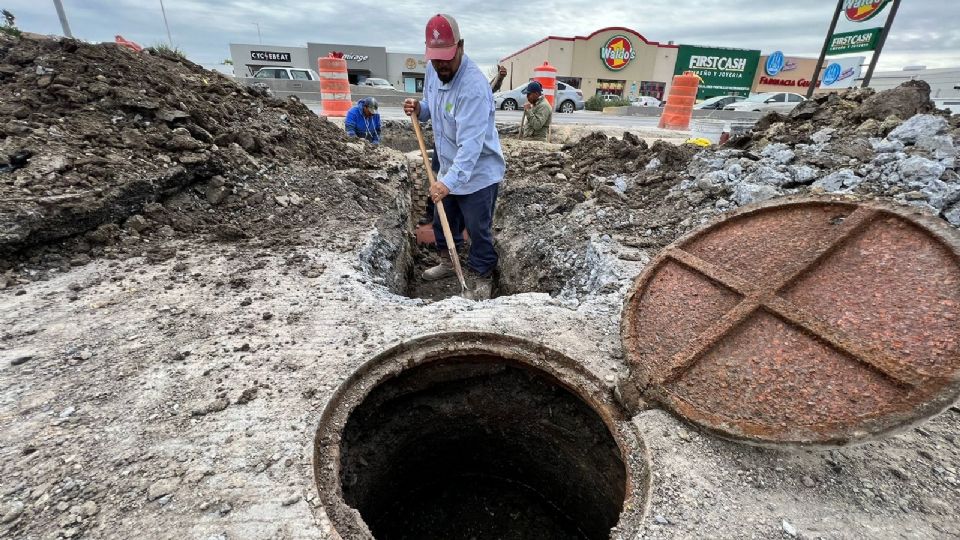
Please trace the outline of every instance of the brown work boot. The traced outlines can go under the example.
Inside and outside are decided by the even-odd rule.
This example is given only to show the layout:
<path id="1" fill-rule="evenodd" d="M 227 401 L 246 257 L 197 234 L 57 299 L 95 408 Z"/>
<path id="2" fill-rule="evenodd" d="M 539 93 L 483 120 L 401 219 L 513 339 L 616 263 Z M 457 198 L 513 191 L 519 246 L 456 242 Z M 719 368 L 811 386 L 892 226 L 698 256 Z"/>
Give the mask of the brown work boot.
<path id="1" fill-rule="evenodd" d="M 423 279 L 427 281 L 433 281 L 443 279 L 452 276 L 456 274 L 452 261 L 448 252 L 440 252 L 440 264 L 434 266 L 428 269 L 423 272 Z"/>
<path id="2" fill-rule="evenodd" d="M 492 272 L 489 272 L 486 276 L 482 276 L 473 270 L 468 268 L 466 281 L 468 287 L 472 294 L 472 299 L 478 301 L 489 300 L 492 296 L 492 286 L 493 288 Z"/>

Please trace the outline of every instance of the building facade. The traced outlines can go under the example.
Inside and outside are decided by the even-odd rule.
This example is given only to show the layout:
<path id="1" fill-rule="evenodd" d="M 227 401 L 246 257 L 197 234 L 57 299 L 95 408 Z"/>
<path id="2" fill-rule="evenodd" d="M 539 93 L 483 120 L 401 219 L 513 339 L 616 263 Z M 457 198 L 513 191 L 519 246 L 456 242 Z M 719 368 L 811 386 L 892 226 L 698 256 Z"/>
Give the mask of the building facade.
<path id="1" fill-rule="evenodd" d="M 397 90 L 414 92 L 422 90 L 423 80 L 426 68 L 426 62 L 423 54 L 405 53 L 390 53 L 383 47 L 321 43 L 307 43 L 306 47 L 291 47 L 271 45 L 237 44 L 230 44 L 230 52 L 234 67 L 234 72 L 237 77 L 251 77 L 261 68 L 267 66 L 283 66 L 317 70 L 317 60 L 333 52 L 343 53 L 347 63 L 349 79 L 352 84 L 358 84 L 369 78 L 381 78 L 390 82 Z"/>
<path id="2" fill-rule="evenodd" d="M 557 69 L 558 79 L 582 90 L 585 97 L 601 94 L 607 94 L 625 97 L 648 95 L 662 99 L 668 90 L 677 59 L 678 46 L 651 41 L 632 29 L 621 27 L 612 27 L 599 30 L 587 36 L 565 37 L 549 36 L 500 60 L 500 64 L 506 67 L 508 73 L 506 81 L 510 89 L 525 84 L 532 76 L 535 68 L 547 62 Z"/>

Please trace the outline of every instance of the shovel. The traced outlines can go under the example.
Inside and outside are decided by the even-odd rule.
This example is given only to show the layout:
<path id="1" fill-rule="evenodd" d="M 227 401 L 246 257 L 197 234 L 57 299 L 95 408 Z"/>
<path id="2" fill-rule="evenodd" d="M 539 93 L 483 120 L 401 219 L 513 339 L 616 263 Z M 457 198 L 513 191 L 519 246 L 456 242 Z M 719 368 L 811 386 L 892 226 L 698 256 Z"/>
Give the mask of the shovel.
<path id="1" fill-rule="evenodd" d="M 526 119 L 527 111 L 528 110 L 524 109 L 523 112 L 519 128 L 518 137 L 518 139 L 522 140 L 523 138 L 523 130 L 525 119 Z"/>
<path id="2" fill-rule="evenodd" d="M 445 212 L 444 204 L 440 201 L 435 204 L 435 211 L 438 212 L 447 248 L 456 273 L 461 286 L 461 296 L 468 299 L 472 299 L 472 292 L 467 288 L 456 247 L 450 227 Z M 411 120 L 419 145 L 425 169 L 427 173 L 430 185 L 432 186 L 437 182 L 434 175 L 429 157 L 428 156 L 422 132 L 418 119 L 411 116 Z"/>

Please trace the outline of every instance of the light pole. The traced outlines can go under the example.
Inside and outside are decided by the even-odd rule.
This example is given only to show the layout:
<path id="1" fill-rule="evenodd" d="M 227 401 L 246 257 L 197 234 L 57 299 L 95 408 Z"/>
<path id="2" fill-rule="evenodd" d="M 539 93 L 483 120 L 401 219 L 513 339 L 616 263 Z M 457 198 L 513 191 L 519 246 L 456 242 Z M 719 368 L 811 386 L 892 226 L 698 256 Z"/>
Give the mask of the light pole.
<path id="1" fill-rule="evenodd" d="M 69 38 L 73 38 L 66 16 L 61 0 L 54 0 L 54 3 L 65 37 Z"/>
<path id="2" fill-rule="evenodd" d="M 261 33 L 260 26 L 258 22 L 255 22 L 251 24 L 254 24 L 257 28 L 259 45 L 260 43 L 262 46 L 262 38 Z"/>
<path id="3" fill-rule="evenodd" d="M 160 0 L 160 4 L 163 17 L 167 34 L 168 34 L 168 42 L 171 50 L 173 47 L 172 39 L 168 22 L 163 3 L 163 0 Z"/>

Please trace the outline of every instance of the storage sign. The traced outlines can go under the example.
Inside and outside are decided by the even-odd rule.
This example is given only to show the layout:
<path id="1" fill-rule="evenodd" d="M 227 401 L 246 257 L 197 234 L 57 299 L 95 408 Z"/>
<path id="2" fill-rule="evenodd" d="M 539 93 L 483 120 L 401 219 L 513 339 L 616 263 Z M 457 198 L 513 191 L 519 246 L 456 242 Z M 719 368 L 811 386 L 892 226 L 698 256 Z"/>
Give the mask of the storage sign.
<path id="1" fill-rule="evenodd" d="M 881 31 L 880 27 L 866 30 L 834 34 L 831 39 L 827 54 L 832 55 L 872 51 L 876 49 Z"/>
<path id="2" fill-rule="evenodd" d="M 759 62 L 760 50 L 731 49 L 680 45 L 675 70 L 675 76 L 690 71 L 695 73 L 702 79 L 698 93 L 698 99 L 705 99 L 721 95 L 737 94 L 745 96 L 749 94 Z"/>

